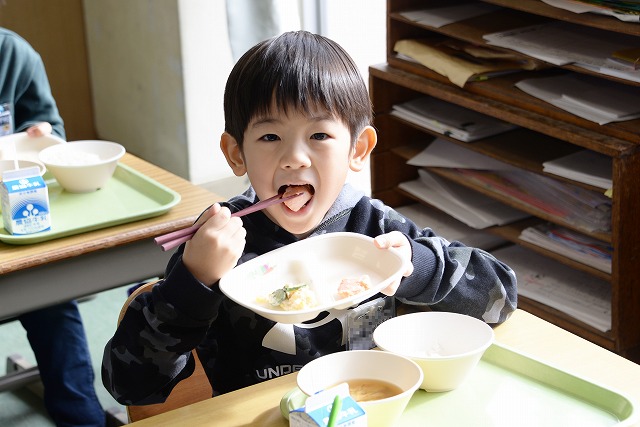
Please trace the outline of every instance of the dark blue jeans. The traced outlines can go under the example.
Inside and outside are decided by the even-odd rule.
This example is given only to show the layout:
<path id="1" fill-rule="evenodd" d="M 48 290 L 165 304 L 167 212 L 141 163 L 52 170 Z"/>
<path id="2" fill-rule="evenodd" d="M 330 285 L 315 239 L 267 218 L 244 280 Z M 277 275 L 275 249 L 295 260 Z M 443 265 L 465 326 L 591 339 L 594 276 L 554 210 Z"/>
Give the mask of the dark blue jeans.
<path id="1" fill-rule="evenodd" d="M 57 426 L 105 426 L 105 413 L 96 395 L 94 387 L 94 374 L 83 324 L 76 301 L 72 301 L 20 315 L 19 319 L 26 330 L 28 339 L 35 355 L 44 389 L 44 405 Z"/>

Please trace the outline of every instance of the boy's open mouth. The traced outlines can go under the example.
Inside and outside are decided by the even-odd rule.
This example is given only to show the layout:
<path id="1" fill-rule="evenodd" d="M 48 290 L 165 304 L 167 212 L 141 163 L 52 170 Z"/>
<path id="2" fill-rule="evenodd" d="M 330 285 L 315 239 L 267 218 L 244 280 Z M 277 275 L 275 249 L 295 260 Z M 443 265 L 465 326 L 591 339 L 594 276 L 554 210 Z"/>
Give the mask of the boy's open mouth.
<path id="1" fill-rule="evenodd" d="M 313 186 L 309 184 L 305 184 L 303 185 L 284 185 L 279 188 L 278 192 L 282 197 L 286 197 L 291 196 L 296 194 L 300 194 L 300 195 L 292 199 L 285 202 L 284 203 L 289 209 L 295 212 L 299 211 L 303 207 L 311 200 L 315 192 Z"/>

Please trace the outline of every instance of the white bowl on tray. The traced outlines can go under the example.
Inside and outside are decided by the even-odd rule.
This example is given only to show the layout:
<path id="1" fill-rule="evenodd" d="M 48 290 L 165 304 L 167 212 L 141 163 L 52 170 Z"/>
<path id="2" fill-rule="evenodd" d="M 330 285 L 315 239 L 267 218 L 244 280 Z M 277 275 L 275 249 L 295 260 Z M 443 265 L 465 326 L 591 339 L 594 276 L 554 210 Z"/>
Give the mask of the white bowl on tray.
<path id="1" fill-rule="evenodd" d="M 400 279 L 404 270 L 404 262 L 399 252 L 394 249 L 380 249 L 375 246 L 371 237 L 355 233 L 342 232 L 326 234 L 305 239 L 272 251 L 235 267 L 220 280 L 220 290 L 232 300 L 262 316 L 277 322 L 292 324 L 311 320 L 323 311 L 334 309 L 345 309 L 357 304 L 380 292 L 394 281 Z M 296 285 L 303 283 L 308 284 L 309 290 L 315 294 L 317 305 L 289 311 L 271 305 L 264 300 L 269 294 L 278 289 L 282 289 L 285 284 Z M 337 290 L 342 279 L 357 278 L 367 274 L 371 280 L 370 288 L 355 295 L 344 298 L 338 298 Z"/>
<path id="2" fill-rule="evenodd" d="M 380 324 L 373 332 L 373 339 L 377 347 L 383 350 L 407 357 L 417 363 L 424 372 L 424 378 L 420 388 L 430 392 L 441 392 L 453 390 L 462 384 L 474 369 L 485 352 L 494 341 L 494 330 L 483 321 L 470 316 L 456 313 L 434 311 L 410 313 L 389 319 Z"/>
<path id="3" fill-rule="evenodd" d="M 124 155 L 126 151 L 123 146 L 115 142 L 95 140 L 71 141 L 65 144 L 48 147 L 41 151 L 39 155 L 40 160 L 55 178 L 63 189 L 72 193 L 86 193 L 98 190 L 105 186 L 113 175 L 118 162 Z"/>

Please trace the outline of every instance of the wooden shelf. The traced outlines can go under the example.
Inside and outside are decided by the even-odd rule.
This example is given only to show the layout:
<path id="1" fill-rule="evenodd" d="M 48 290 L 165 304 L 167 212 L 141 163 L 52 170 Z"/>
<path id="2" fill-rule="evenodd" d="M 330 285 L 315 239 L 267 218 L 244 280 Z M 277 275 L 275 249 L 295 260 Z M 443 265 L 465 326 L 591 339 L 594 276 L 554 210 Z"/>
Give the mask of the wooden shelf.
<path id="1" fill-rule="evenodd" d="M 371 162 L 373 196 L 395 207 L 418 201 L 429 208 L 437 209 L 397 187 L 400 183 L 418 179 L 418 167 L 406 165 L 406 161 L 416 155 L 437 137 L 533 173 L 575 184 L 590 190 L 603 190 L 543 172 L 543 162 L 583 149 L 595 151 L 611 158 L 613 170 L 613 193 L 611 201 L 611 232 L 593 232 L 585 230 L 572 221 L 548 213 L 494 188 L 490 188 L 472 177 L 445 168 L 427 168 L 430 172 L 531 214 L 530 218 L 503 226 L 490 227 L 484 230 L 570 267 L 603 280 L 611 285 L 611 330 L 604 333 L 558 310 L 525 297 L 518 298 L 520 307 L 597 344 L 627 357 L 640 354 L 640 277 L 637 273 L 637 255 L 640 251 L 640 195 L 637 185 L 640 167 L 640 119 L 600 125 L 578 117 L 531 96 L 516 88 L 514 84 L 524 78 L 550 76 L 570 72 L 596 75 L 602 79 L 616 80 L 635 88 L 640 84 L 594 74 L 573 66 L 555 67 L 506 75 L 480 82 L 467 83 L 463 89 L 454 85 L 446 78 L 417 63 L 396 56 L 393 50 L 396 41 L 407 38 L 448 37 L 463 41 L 482 44 L 484 34 L 516 27 L 555 20 L 637 37 L 640 44 L 640 26 L 597 14 L 574 14 L 536 0 L 488 0 L 483 2 L 504 7 L 499 11 L 447 25 L 437 29 L 410 21 L 399 13 L 405 11 L 467 3 L 469 0 L 387 0 L 387 63 L 370 67 L 370 88 L 379 140 Z M 519 129 L 469 143 L 462 142 L 436 133 L 389 114 L 394 105 L 424 96 L 434 97 L 518 125 Z M 610 243 L 614 247 L 611 274 L 518 239 L 523 229 L 544 222 L 551 222 Z"/>

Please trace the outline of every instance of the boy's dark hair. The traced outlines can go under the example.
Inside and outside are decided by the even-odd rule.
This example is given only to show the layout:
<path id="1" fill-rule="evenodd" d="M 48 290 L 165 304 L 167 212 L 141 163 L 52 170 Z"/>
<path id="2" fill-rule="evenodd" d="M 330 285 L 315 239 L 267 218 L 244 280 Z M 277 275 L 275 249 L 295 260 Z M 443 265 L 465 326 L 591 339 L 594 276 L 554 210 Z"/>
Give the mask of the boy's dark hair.
<path id="1" fill-rule="evenodd" d="M 242 56 L 232 70 L 226 84 L 224 96 L 225 131 L 235 138 L 242 150 L 244 132 L 253 118 L 267 114 L 275 101 L 276 107 L 286 112 L 289 108 L 307 113 L 316 108 L 323 108 L 340 120 L 349 128 L 353 146 L 360 131 L 372 122 L 372 107 L 364 81 L 351 57 L 335 42 L 325 37 L 304 31 L 294 31 L 266 40 L 253 47 Z"/>

